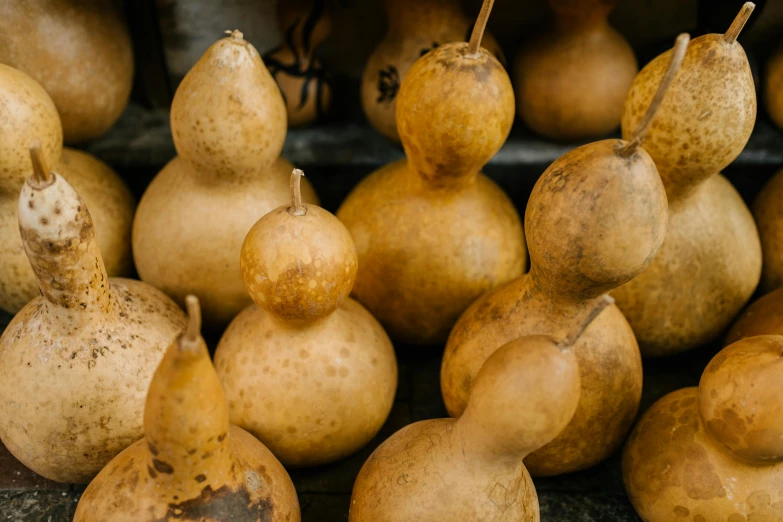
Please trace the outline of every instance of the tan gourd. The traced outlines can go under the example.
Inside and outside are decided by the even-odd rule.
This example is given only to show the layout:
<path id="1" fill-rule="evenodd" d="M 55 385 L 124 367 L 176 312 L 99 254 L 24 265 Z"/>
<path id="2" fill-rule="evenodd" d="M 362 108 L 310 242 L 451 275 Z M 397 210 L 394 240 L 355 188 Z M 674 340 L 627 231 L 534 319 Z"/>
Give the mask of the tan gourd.
<path id="1" fill-rule="evenodd" d="M 116 7 L 116 3 L 110 0 L 27 0 L 5 2 L 2 9 L 2 29 L 0 33 L 0 62 L 22 70 L 39 82 L 52 98 L 61 118 L 66 143 L 78 143 L 100 136 L 112 126 L 122 113 L 129 99 L 133 77 L 133 56 L 130 36 Z"/>
<path id="2" fill-rule="evenodd" d="M 726 34 L 707 34 L 692 41 L 672 88 L 672 94 L 664 101 L 645 141 L 645 148 L 654 160 L 666 188 L 669 205 L 669 224 L 664 244 L 646 271 L 612 293 L 634 330 L 643 356 L 662 356 L 684 351 L 714 340 L 726 329 L 754 292 L 761 273 L 761 251 L 758 233 L 750 212 L 740 196 L 729 182 L 718 173 L 737 157 L 751 136 L 756 114 L 755 89 L 746 55 L 736 38 L 753 8 L 753 3 L 746 3 Z M 639 121 L 669 60 L 669 53 L 664 53 L 648 64 L 637 76 L 626 101 L 622 124 L 623 134 L 626 138 Z"/>
<path id="3" fill-rule="evenodd" d="M 539 507 L 535 488 L 523 462 L 524 457 L 553 439 L 568 423 L 576 409 L 580 393 L 579 363 L 572 348 L 582 332 L 612 299 L 604 296 L 584 311 L 586 317 L 575 318 L 567 336 L 533 335 L 513 340 L 496 350 L 483 365 L 477 377 L 469 405 L 461 418 L 420 421 L 403 428 L 379 446 L 364 465 L 354 485 L 349 515 L 350 522 L 402 522 L 483 521 L 498 520 L 539 522 Z"/>
<path id="4" fill-rule="evenodd" d="M 579 140 L 601 136 L 619 127 L 625 98 L 639 67 L 632 49 L 623 36 L 610 26 L 607 19 L 618 0 L 548 0 L 555 16 L 554 25 L 522 48 L 515 62 L 514 81 L 518 112 L 525 124 L 538 134 L 557 140 Z"/>
<path id="5" fill-rule="evenodd" d="M 184 326 L 185 318 L 181 310 L 161 292 L 141 282 L 127 279 L 109 279 L 99 250 L 91 217 L 84 202 L 62 176 L 50 172 L 44 164 L 42 150 L 37 146 L 30 149 L 35 173 L 25 184 L 18 201 L 19 229 L 29 261 L 36 275 L 41 295 L 30 302 L 13 318 L 0 339 L 0 438 L 13 455 L 38 474 L 62 482 L 86 483 L 100 471 L 112 458 L 142 435 L 142 409 L 148 385 L 166 348 Z"/>
<path id="6" fill-rule="evenodd" d="M 638 275 L 647 267 L 663 241 L 666 230 L 666 196 L 654 163 L 640 144 L 676 72 L 688 43 L 688 34 L 678 37 L 668 71 L 632 140 L 609 139 L 578 147 L 555 161 L 537 181 L 527 205 L 525 228 L 531 260 L 530 273 L 482 296 L 460 317 L 449 338 L 442 363 L 441 386 L 446 407 L 452 417 L 463 414 L 474 382 L 484 361 L 497 349 L 517 337 L 563 331 L 595 301 L 614 288 Z M 642 370 L 639 350 L 631 328 L 619 310 L 613 305 L 600 316 L 573 346 L 579 362 L 582 388 L 579 405 L 569 425 L 551 442 L 529 455 L 525 463 L 532 475 L 553 475 L 583 469 L 600 462 L 618 448 L 634 419 L 641 398 Z"/>
<path id="7" fill-rule="evenodd" d="M 356 277 L 357 257 L 353 241 L 345 227 L 331 214 L 316 205 L 303 205 L 299 191 L 301 171 L 295 169 L 291 178 L 292 202 L 271 212 L 258 221 L 249 232 L 242 247 L 241 266 L 246 287 L 256 304 L 245 309 L 231 324 L 223 336 L 215 354 L 215 365 L 228 399 L 232 422 L 254 434 L 287 466 L 312 466 L 337 460 L 354 452 L 371 440 L 383 425 L 391 409 L 397 384 L 397 367 L 393 347 L 381 326 L 359 303 L 348 297 Z"/>
<path id="8" fill-rule="evenodd" d="M 499 150 L 508 135 L 514 116 L 513 91 L 507 74 L 496 58 L 479 46 L 492 1 L 486 1 L 470 43 L 444 44 L 418 60 L 404 80 L 397 105 L 397 118 L 407 159 L 389 164 L 363 180 L 345 200 L 337 214 L 354 237 L 360 262 L 354 295 L 382 323 L 392 338 L 416 344 L 442 343 L 459 315 L 482 293 L 523 274 L 526 262 L 524 237 L 517 211 L 502 190 L 479 170 Z"/>
<path id="9" fill-rule="evenodd" d="M 761 281 L 760 285 L 763 290 L 768 291 L 778 288 L 783 287 L 783 170 L 781 170 L 767 183 L 754 202 L 752 210 L 758 230 L 763 256 Z"/>
<path id="10" fill-rule="evenodd" d="M 279 90 L 254 47 L 243 39 L 241 31 L 234 32 L 213 44 L 185 77 L 176 92 L 171 109 L 171 128 L 178 156 L 168 163 L 152 182 L 141 199 L 133 225 L 133 254 L 141 279 L 159 288 L 181 304 L 190 292 L 200 296 L 207 328 L 221 328 L 250 303 L 239 269 L 239 255 L 243 239 L 257 219 L 286 201 L 291 164 L 280 156 L 286 132 L 286 109 Z M 316 201 L 316 195 L 306 182 L 303 195 L 307 201 Z"/>
<path id="11" fill-rule="evenodd" d="M 365 115 L 376 130 L 392 141 L 399 142 L 400 136 L 397 128 L 396 105 L 399 90 L 403 80 L 414 63 L 430 50 L 444 44 L 468 40 L 472 29 L 471 21 L 462 11 L 459 0 L 384 0 L 389 24 L 388 31 L 368 59 L 363 72 L 361 87 L 361 101 Z M 487 33 L 484 37 L 483 47 L 503 62 L 503 56 L 499 45 L 492 35 Z"/>
<path id="12" fill-rule="evenodd" d="M 745 338 L 761 335 L 783 335 L 783 287 L 762 297 L 750 305 L 737 319 L 728 334 L 724 344 L 728 345 Z"/>
<path id="13" fill-rule="evenodd" d="M 108 275 L 113 276 L 127 275 L 132 268 L 130 235 L 135 202 L 125 184 L 107 165 L 86 153 L 62 147 L 62 128 L 53 101 L 40 85 L 28 75 L 11 67 L 0 64 L 0 256 L 3 268 L 0 272 L 0 308 L 14 314 L 38 294 L 38 286 L 20 238 L 17 215 L 19 194 L 26 179 L 32 172 L 28 149 L 35 139 L 40 139 L 43 158 L 55 164 L 55 169 L 66 177 L 88 205 L 94 220 L 99 243 Z"/>
<path id="14" fill-rule="evenodd" d="M 250 521 L 277 522 L 300 522 L 300 513 L 296 493 L 287 472 L 266 447 L 242 429 L 230 424 L 226 400 L 209 357 L 206 345 L 200 334 L 201 312 L 196 296 L 186 296 L 189 319 L 187 329 L 168 348 L 152 379 L 144 410 L 144 436 L 112 460 L 90 484 L 80 499 L 73 522 L 156 522 L 180 520 L 206 522 Z"/>
<path id="15" fill-rule="evenodd" d="M 764 88 L 764 94 L 767 111 L 772 120 L 779 128 L 783 129 L 783 44 L 774 51 L 767 64 Z"/>
<path id="16" fill-rule="evenodd" d="M 725 348 L 715 356 L 703 373 L 698 387 L 685 388 L 671 393 L 658 401 L 644 414 L 625 447 L 623 458 L 623 476 L 630 499 L 642 519 L 648 522 L 779 521 L 783 515 L 783 400 L 779 388 L 783 378 L 783 367 L 780 362 L 783 351 L 783 336 L 756 336 L 739 341 Z"/>
<path id="17" fill-rule="evenodd" d="M 321 45 L 331 31 L 331 19 L 326 0 L 278 0 L 278 21 L 283 39 L 279 46 L 265 54 L 263 60 L 280 89 L 286 104 L 288 123 L 289 127 L 303 126 L 322 118 L 328 110 L 331 102 L 331 88 L 322 65 L 315 55 L 316 48 Z"/>

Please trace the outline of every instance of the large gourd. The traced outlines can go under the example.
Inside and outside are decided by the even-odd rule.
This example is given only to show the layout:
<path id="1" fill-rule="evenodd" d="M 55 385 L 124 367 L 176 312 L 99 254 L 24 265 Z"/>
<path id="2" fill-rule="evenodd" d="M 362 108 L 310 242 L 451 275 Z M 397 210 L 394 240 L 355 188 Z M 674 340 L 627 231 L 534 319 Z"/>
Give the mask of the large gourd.
<path id="1" fill-rule="evenodd" d="M 442 343 L 459 315 L 483 292 L 522 275 L 526 262 L 523 232 L 515 208 L 500 188 L 479 170 L 499 150 L 508 135 L 514 118 L 513 88 L 501 63 L 479 44 L 492 2 L 486 1 L 470 43 L 450 43 L 432 50 L 416 62 L 402 83 L 397 106 L 397 119 L 407 159 L 387 165 L 364 179 L 345 200 L 337 214 L 354 237 L 360 262 L 354 295 L 382 323 L 393 339 L 419 344 Z"/>
<path id="2" fill-rule="evenodd" d="M 140 201 L 133 227 L 133 252 L 140 278 L 161 289 L 181 304 L 188 293 L 199 295 L 207 324 L 209 328 L 221 328 L 250 303 L 239 269 L 239 254 L 245 234 L 259 218 L 286 201 L 291 164 L 280 156 L 286 132 L 286 109 L 279 90 L 254 47 L 244 39 L 241 31 L 234 32 L 213 44 L 185 77 L 176 92 L 171 109 L 172 134 L 178 155 L 153 180 Z M 309 202 L 316 199 L 313 189 L 305 182 L 304 196 Z"/>
<path id="3" fill-rule="evenodd" d="M 764 95 L 768 114 L 773 121 L 779 128 L 783 129 L 783 45 L 779 45 L 773 52 L 767 63 L 766 74 L 764 78 Z"/>
<path id="4" fill-rule="evenodd" d="M 473 27 L 471 20 L 462 11 L 459 0 L 384 0 L 389 25 L 387 33 L 369 57 L 364 69 L 361 86 L 361 102 L 365 115 L 376 130 L 392 141 L 399 142 L 400 136 L 397 128 L 396 109 L 398 93 L 403 80 L 414 63 L 422 56 L 434 48 L 447 43 L 463 41 L 469 38 Z M 502 61 L 503 57 L 497 41 L 490 34 L 486 34 L 483 42 L 486 49 Z"/>
<path id="5" fill-rule="evenodd" d="M 760 239 L 763 256 L 761 280 L 761 288 L 767 292 L 783 286 L 783 170 L 781 170 L 766 184 L 756 199 L 752 208 L 753 216 L 757 225 Z"/>
<path id="6" fill-rule="evenodd" d="M 562 332 L 593 303 L 621 284 L 634 278 L 647 267 L 665 238 L 667 205 L 664 189 L 652 159 L 640 145 L 686 51 L 688 35 L 678 37 L 672 61 L 644 120 L 630 141 L 609 139 L 578 147 L 555 161 L 538 180 L 527 204 L 525 227 L 532 267 L 528 274 L 482 296 L 462 315 L 450 335 L 442 363 L 441 386 L 446 407 L 452 416 L 462 416 L 481 365 L 499 347 L 520 336 Z M 612 305 L 587 329 L 573 348 L 579 362 L 582 390 L 577 410 L 568 426 L 554 440 L 526 457 L 526 465 L 532 475 L 552 475 L 580 470 L 598 463 L 618 448 L 632 424 L 641 398 L 642 370 L 638 346 L 630 326 L 617 307 Z"/>
<path id="7" fill-rule="evenodd" d="M 728 345 L 745 338 L 761 335 L 783 335 L 783 288 L 780 288 L 760 298 L 750 305 L 735 321 L 726 337 L 725 344 Z"/>
<path id="8" fill-rule="evenodd" d="M 25 252 L 19 233 L 17 214 L 19 194 L 26 180 L 33 173 L 28 150 L 33 141 L 40 140 L 43 158 L 55 165 L 55 170 L 65 176 L 88 205 L 95 223 L 97 237 L 107 271 L 110 276 L 123 276 L 132 271 L 131 230 L 135 201 L 122 180 L 106 164 L 84 152 L 62 147 L 62 127 L 55 106 L 50 97 L 34 79 L 19 70 L 0 64 L 0 257 L 3 267 L 0 271 L 0 309 L 14 314 L 38 294 L 38 285 Z"/>
<path id="9" fill-rule="evenodd" d="M 166 348 L 185 325 L 185 317 L 172 301 L 155 288 L 135 280 L 108 278 L 95 235 L 95 229 L 86 205 L 61 175 L 50 172 L 44 163 L 41 149 L 35 146 L 31 151 L 35 174 L 27 180 L 18 199 L 20 231 L 26 252 L 36 276 L 41 295 L 30 302 L 14 317 L 0 338 L 0 439 L 15 457 L 38 474 L 61 482 L 86 483 L 100 471 L 112 458 L 142 435 L 142 412 L 147 388 Z"/>
<path id="10" fill-rule="evenodd" d="M 669 205 L 668 231 L 662 248 L 644 273 L 612 293 L 636 334 L 643 356 L 662 356 L 684 351 L 714 340 L 726 329 L 754 292 L 761 274 L 761 251 L 758 233 L 750 212 L 732 185 L 719 173 L 737 157 L 749 139 L 756 118 L 756 100 L 754 84 L 746 55 L 736 38 L 753 8 L 753 3 L 746 3 L 726 34 L 708 34 L 695 39 L 689 47 L 681 69 L 649 132 L 645 147 L 655 162 L 666 189 Z M 637 76 L 626 101 L 622 124 L 623 134 L 626 138 L 640 120 L 669 59 L 670 53 L 664 53 L 648 64 Z"/>
<path id="11" fill-rule="evenodd" d="M 518 111 L 525 124 L 537 133 L 555 140 L 580 140 L 605 135 L 619 126 L 625 98 L 638 69 L 637 61 L 630 46 L 623 36 L 610 26 L 607 19 L 618 0 L 548 0 L 555 16 L 553 26 L 524 46 L 516 59 L 514 74 Z"/>
<path id="12" fill-rule="evenodd" d="M 391 409 L 397 384 L 397 367 L 393 347 L 381 326 L 359 303 L 348 297 L 356 277 L 357 261 L 356 250 L 350 234 L 334 216 L 318 206 L 302 204 L 300 190 L 301 170 L 292 172 L 292 202 L 265 215 L 250 230 L 242 247 L 241 266 L 246 287 L 255 303 L 239 314 L 222 337 L 215 354 L 215 365 L 228 399 L 232 422 L 254 434 L 287 466 L 313 466 L 343 458 L 364 446 L 381 428 Z"/>
<path id="13" fill-rule="evenodd" d="M 200 335 L 200 307 L 194 295 L 186 298 L 189 318 L 186 331 L 171 344 L 153 377 L 144 407 L 144 436 L 112 460 L 86 489 L 77 506 L 74 522 L 154 522 L 178 520 L 212 522 L 299 522 L 300 514 L 296 493 L 287 472 L 269 451 L 248 433 L 230 424 L 226 402 L 203 339 Z"/>

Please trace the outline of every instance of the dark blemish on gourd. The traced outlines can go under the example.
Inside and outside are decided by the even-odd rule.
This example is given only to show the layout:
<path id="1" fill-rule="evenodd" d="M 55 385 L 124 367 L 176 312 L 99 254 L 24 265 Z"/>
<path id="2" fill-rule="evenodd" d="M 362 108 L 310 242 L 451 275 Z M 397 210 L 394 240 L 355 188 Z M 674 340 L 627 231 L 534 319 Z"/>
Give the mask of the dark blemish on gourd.
<path id="1" fill-rule="evenodd" d="M 208 451 L 203 454 L 201 458 L 202 458 L 202 460 L 210 458 L 213 454 L 211 451 Z"/>
<path id="2" fill-rule="evenodd" d="M 167 512 L 164 517 L 156 520 L 156 522 L 167 522 L 173 520 L 230 520 L 234 522 L 272 522 L 274 513 L 274 507 L 268 498 L 252 500 L 248 491 L 244 489 L 232 490 L 227 485 L 213 491 L 211 486 L 206 486 L 198 497 L 178 503 L 169 504 Z"/>
<path id="3" fill-rule="evenodd" d="M 154 467 L 158 472 L 166 474 L 171 474 L 174 472 L 174 468 L 169 464 L 163 461 L 157 459 L 153 459 L 152 462 Z"/>
<path id="4" fill-rule="evenodd" d="M 195 477 L 196 482 L 200 483 L 206 480 L 206 476 L 204 474 L 200 474 Z"/>
<path id="5" fill-rule="evenodd" d="M 151 443 L 148 443 L 148 448 L 150 452 L 153 456 L 158 456 L 159 452 L 157 448 Z"/>
<path id="6" fill-rule="evenodd" d="M 152 479 L 155 479 L 157 476 L 157 474 L 154 469 L 150 466 L 148 466 L 147 469 L 149 474 Z"/>
<path id="7" fill-rule="evenodd" d="M 225 438 L 226 438 L 227 434 L 228 433 L 224 433 L 220 435 L 219 434 L 217 441 L 220 443 L 222 443 Z"/>

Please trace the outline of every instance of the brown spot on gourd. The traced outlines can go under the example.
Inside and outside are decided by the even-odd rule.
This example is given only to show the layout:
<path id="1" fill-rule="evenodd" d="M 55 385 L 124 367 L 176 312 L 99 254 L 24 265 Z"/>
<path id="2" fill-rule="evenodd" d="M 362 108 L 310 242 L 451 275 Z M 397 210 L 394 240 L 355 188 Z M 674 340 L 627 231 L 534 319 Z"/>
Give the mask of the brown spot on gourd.
<path id="1" fill-rule="evenodd" d="M 688 517 L 690 514 L 690 510 L 683 506 L 676 506 L 673 511 L 676 516 L 681 518 Z"/>
<path id="2" fill-rule="evenodd" d="M 158 459 L 153 459 L 152 462 L 154 467 L 158 472 L 166 474 L 172 474 L 175 470 L 167 463 Z"/>
<path id="3" fill-rule="evenodd" d="M 202 474 L 200 474 L 195 477 L 195 481 L 200 483 L 206 480 L 206 475 Z"/>
<path id="4" fill-rule="evenodd" d="M 272 521 L 274 514 L 274 507 L 268 498 L 253 499 L 247 490 L 240 488 L 235 490 L 225 486 L 213 491 L 211 486 L 206 486 L 198 497 L 170 505 L 165 516 L 157 522 L 165 522 L 169 520 L 231 520 L 237 522 L 261 522 Z"/>

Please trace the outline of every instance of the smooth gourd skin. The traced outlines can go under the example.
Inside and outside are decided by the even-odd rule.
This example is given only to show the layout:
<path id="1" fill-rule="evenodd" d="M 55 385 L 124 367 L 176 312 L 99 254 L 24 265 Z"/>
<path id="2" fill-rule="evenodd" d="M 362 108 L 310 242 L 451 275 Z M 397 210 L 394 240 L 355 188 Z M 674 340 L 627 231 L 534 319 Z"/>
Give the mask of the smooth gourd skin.
<path id="1" fill-rule="evenodd" d="M 756 114 L 756 101 L 753 81 L 745 53 L 739 43 L 727 44 L 723 35 L 709 34 L 692 40 L 669 94 L 663 102 L 643 145 L 656 163 L 669 198 L 669 228 L 661 250 L 644 273 L 611 293 L 633 328 L 644 356 L 662 356 L 684 351 L 713 340 L 725 330 L 754 292 L 761 273 L 761 251 L 758 233 L 750 212 L 735 189 L 718 173 L 736 158 L 750 137 Z M 624 136 L 628 135 L 640 120 L 669 61 L 669 51 L 650 62 L 635 79 L 626 102 L 622 126 Z"/>
<path id="2" fill-rule="evenodd" d="M 67 143 L 78 143 L 98 137 L 107 131 L 119 117 L 127 104 L 133 83 L 133 58 L 131 40 L 120 14 L 111 0 L 30 0 L 19 2 L 5 2 L 2 12 L 4 29 L 0 35 L 0 61 L 25 72 L 35 78 L 52 97 L 62 120 L 64 138 Z"/>
<path id="3" fill-rule="evenodd" d="M 513 91 L 502 65 L 483 48 L 475 57 L 467 56 L 468 43 L 442 45 L 417 61 L 405 78 L 398 100 L 397 119 L 407 160 L 387 165 L 364 179 L 345 200 L 336 214 L 354 237 L 359 257 L 359 269 L 353 295 L 382 323 L 392 338 L 415 344 L 443 343 L 457 318 L 483 292 L 522 275 L 526 265 L 524 235 L 515 207 L 498 186 L 478 171 L 504 143 L 513 122 Z"/>
<path id="4" fill-rule="evenodd" d="M 392 141 L 399 142 L 400 138 L 397 127 L 396 112 L 397 98 L 401 84 L 414 62 L 433 48 L 449 43 L 467 40 L 473 27 L 472 21 L 464 15 L 457 0 L 385 0 L 386 10 L 389 22 L 389 30 L 370 56 L 364 68 L 361 86 L 361 102 L 365 115 L 376 130 Z M 485 33 L 482 47 L 502 60 L 502 52 L 495 38 L 490 33 Z"/>
<path id="5" fill-rule="evenodd" d="M 783 480 L 783 449 L 780 442 L 783 438 L 783 405 L 777 389 L 781 379 L 780 357 L 783 352 L 783 336 L 757 336 L 739 341 L 721 351 L 706 368 L 698 388 L 686 388 L 672 393 L 659 400 L 644 414 L 625 447 L 623 458 L 623 477 L 631 501 L 643 520 L 651 522 L 667 522 L 680 519 L 701 522 L 724 520 L 779 520 L 783 514 L 783 494 L 780 485 Z"/>
<path id="6" fill-rule="evenodd" d="M 783 170 L 781 170 L 769 181 L 759 194 L 752 207 L 753 216 L 757 225 L 763 254 L 762 272 L 760 285 L 763 290 L 768 291 L 783 287 Z"/>
<path id="7" fill-rule="evenodd" d="M 604 135 L 619 126 L 625 97 L 638 70 L 638 65 L 632 49 L 624 37 L 608 24 L 607 17 L 615 2 L 579 2 L 550 0 L 555 16 L 554 26 L 523 47 L 516 60 L 514 72 L 517 106 L 521 119 L 536 133 L 557 140 L 580 140 Z"/>
<path id="8" fill-rule="evenodd" d="M 745 338 L 761 335 L 783 335 L 783 287 L 763 296 L 746 308 L 733 324 L 727 336 L 724 344 L 728 345 Z"/>
<path id="9" fill-rule="evenodd" d="M 774 51 L 767 64 L 764 89 L 765 102 L 768 114 L 773 121 L 779 128 L 783 128 L 783 45 Z"/>

